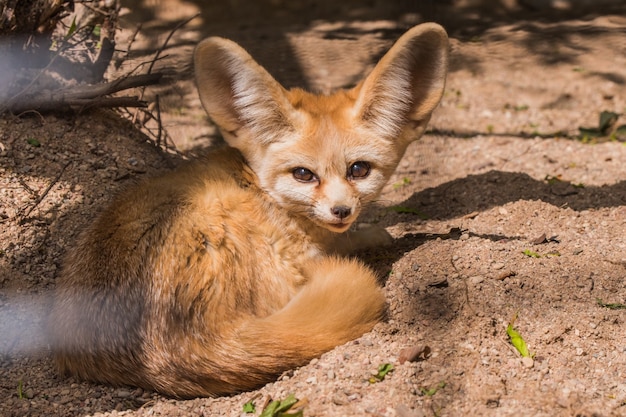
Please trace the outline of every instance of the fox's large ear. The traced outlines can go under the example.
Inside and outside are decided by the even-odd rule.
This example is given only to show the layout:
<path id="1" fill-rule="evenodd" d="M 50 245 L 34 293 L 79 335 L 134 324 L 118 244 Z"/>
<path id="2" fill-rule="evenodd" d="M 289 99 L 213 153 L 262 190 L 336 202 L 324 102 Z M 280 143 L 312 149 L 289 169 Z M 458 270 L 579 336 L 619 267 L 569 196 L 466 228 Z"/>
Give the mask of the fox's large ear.
<path id="1" fill-rule="evenodd" d="M 263 144 L 279 140 L 281 136 L 294 130 L 293 121 L 295 112 L 285 95 L 285 89 L 239 45 L 229 40 L 217 37 L 210 37 L 199 43 L 194 54 L 195 76 L 200 98 L 207 113 L 218 126 L 231 146 L 239 147 L 245 144 L 237 143 L 239 139 L 250 137 L 250 135 L 238 135 L 238 131 L 243 128 L 250 131 L 255 139 Z"/>
<path id="2" fill-rule="evenodd" d="M 359 89 L 355 108 L 357 120 L 361 121 L 379 135 L 385 138 L 394 139 L 401 135 L 406 127 L 410 127 L 415 136 L 407 139 L 416 139 L 424 130 L 432 112 L 438 104 L 444 91 L 448 59 L 448 38 L 444 29 L 437 24 L 428 23 L 416 26 L 404 34 L 382 58 L 368 77 L 356 88 Z"/>

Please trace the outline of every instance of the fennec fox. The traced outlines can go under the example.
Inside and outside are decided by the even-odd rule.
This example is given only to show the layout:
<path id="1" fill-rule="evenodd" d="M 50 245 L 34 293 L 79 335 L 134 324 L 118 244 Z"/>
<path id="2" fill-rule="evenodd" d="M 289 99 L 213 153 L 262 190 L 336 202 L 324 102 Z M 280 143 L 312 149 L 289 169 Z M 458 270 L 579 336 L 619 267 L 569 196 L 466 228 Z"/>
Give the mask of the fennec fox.
<path id="1" fill-rule="evenodd" d="M 322 97 L 297 89 L 286 91 L 237 44 L 222 38 L 208 38 L 198 45 L 194 55 L 197 84 L 203 107 L 219 127 L 228 146 L 211 152 L 208 157 L 133 187 L 119 195 L 82 236 L 66 257 L 49 320 L 50 342 L 59 370 L 80 378 L 112 384 L 139 386 L 176 397 L 216 396 L 253 389 L 331 349 L 370 331 L 384 313 L 384 299 L 373 272 L 358 261 L 338 255 L 360 247 L 383 244 L 391 237 L 380 227 L 347 232 L 364 205 L 375 200 L 411 141 L 420 137 L 444 90 L 447 61 L 447 35 L 439 25 L 423 23 L 404 34 L 367 77 L 353 89 Z"/>

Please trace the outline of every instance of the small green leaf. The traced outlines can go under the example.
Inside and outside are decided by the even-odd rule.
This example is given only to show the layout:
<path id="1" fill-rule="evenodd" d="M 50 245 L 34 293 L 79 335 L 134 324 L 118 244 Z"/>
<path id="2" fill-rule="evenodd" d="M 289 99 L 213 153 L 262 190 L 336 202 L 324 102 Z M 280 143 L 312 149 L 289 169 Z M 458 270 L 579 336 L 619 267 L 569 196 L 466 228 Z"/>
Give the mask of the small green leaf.
<path id="1" fill-rule="evenodd" d="M 256 412 L 256 408 L 254 403 L 255 402 L 251 401 L 246 403 L 243 405 L 243 412 L 246 413 L 254 413 Z"/>
<path id="2" fill-rule="evenodd" d="M 288 417 L 286 416 L 295 417 L 303 417 L 303 410 L 301 409 L 296 411 L 292 413 L 286 413 L 292 406 L 298 402 L 298 399 L 293 394 L 289 394 L 285 399 L 281 401 L 277 400 L 272 401 L 262 412 L 259 417 Z"/>
<path id="3" fill-rule="evenodd" d="M 92 31 L 93 36 L 99 38 L 101 35 L 101 25 L 97 24 L 99 25 L 94 26 L 93 30 Z"/>
<path id="4" fill-rule="evenodd" d="M 583 143 L 593 142 L 595 138 L 610 136 L 616 138 L 618 137 L 617 130 L 612 133 L 612 131 L 620 115 L 617 113 L 609 111 L 602 111 L 599 116 L 598 127 L 579 127 L 580 134 L 579 137 Z"/>
<path id="5" fill-rule="evenodd" d="M 522 252 L 525 256 L 536 258 L 540 258 L 541 256 L 541 255 L 531 250 L 527 249 Z"/>
<path id="6" fill-rule="evenodd" d="M 615 124 L 618 118 L 619 118 L 619 114 L 613 112 L 607 111 L 601 111 L 599 118 L 599 130 L 604 134 L 609 134 L 608 130 L 612 128 Z"/>
<path id="7" fill-rule="evenodd" d="M 386 375 L 394 370 L 394 368 L 393 364 L 387 363 L 386 363 L 379 365 L 377 374 L 371 377 L 369 380 L 370 383 L 374 383 L 382 381 L 386 376 Z"/>
<path id="8" fill-rule="evenodd" d="M 525 342 L 520 333 L 515 330 L 513 326 L 515 321 L 517 318 L 517 313 L 515 315 L 507 327 L 506 331 L 510 338 L 511 343 L 518 351 L 522 357 L 532 357 Z"/>
<path id="9" fill-rule="evenodd" d="M 524 358 L 530 356 L 527 346 L 521 335 L 509 324 L 507 327 L 507 333 L 510 337 L 511 343 L 518 351 Z"/>
<path id="10" fill-rule="evenodd" d="M 401 182 L 394 183 L 393 186 L 394 189 L 398 189 L 408 185 L 411 184 L 411 179 L 406 177 L 404 177 Z"/>
<path id="11" fill-rule="evenodd" d="M 557 176 L 546 175 L 544 178 L 545 181 L 550 185 L 562 182 L 562 180 Z"/>
<path id="12" fill-rule="evenodd" d="M 616 310 L 622 309 L 626 309 L 626 304 L 618 303 L 606 303 L 604 302 L 599 298 L 596 299 L 598 305 L 601 307 L 605 307 L 606 308 Z"/>
<path id="13" fill-rule="evenodd" d="M 259 417 L 275 417 L 277 412 L 277 409 L 280 405 L 280 401 L 276 400 L 270 402 L 267 406 L 261 413 Z"/>
<path id="14" fill-rule="evenodd" d="M 587 143 L 591 141 L 595 138 L 602 136 L 602 132 L 599 129 L 595 128 L 591 128 L 579 127 L 579 138 L 583 143 Z"/>
<path id="15" fill-rule="evenodd" d="M 387 363 L 386 363 L 379 365 L 377 377 L 380 379 L 384 379 L 386 375 L 394 370 L 394 368 L 393 364 Z"/>
<path id="16" fill-rule="evenodd" d="M 614 135 L 615 139 L 619 141 L 624 142 L 626 141 L 626 125 L 621 125 L 617 127 L 614 133 Z"/>
<path id="17" fill-rule="evenodd" d="M 429 389 L 427 388 L 421 388 L 420 392 L 421 390 L 422 395 L 428 396 L 432 396 L 438 392 L 438 391 L 446 386 L 446 382 L 442 381 L 438 385 L 434 387 Z"/>
<path id="18" fill-rule="evenodd" d="M 20 400 L 24 398 L 23 389 L 23 383 L 21 379 L 18 382 L 17 393 Z"/>
<path id="19" fill-rule="evenodd" d="M 28 138 L 27 141 L 27 143 L 34 147 L 40 147 L 41 145 L 41 144 L 37 139 L 33 138 Z"/>
<path id="20" fill-rule="evenodd" d="M 77 29 L 76 21 L 76 17 L 74 15 L 74 17 L 66 35 L 65 36 L 65 40 L 69 39 L 76 31 Z"/>
<path id="21" fill-rule="evenodd" d="M 277 411 L 282 412 L 286 411 L 292 407 L 292 406 L 298 402 L 298 400 L 295 396 L 294 394 L 289 394 L 285 399 L 280 402 L 280 406 L 277 409 Z"/>

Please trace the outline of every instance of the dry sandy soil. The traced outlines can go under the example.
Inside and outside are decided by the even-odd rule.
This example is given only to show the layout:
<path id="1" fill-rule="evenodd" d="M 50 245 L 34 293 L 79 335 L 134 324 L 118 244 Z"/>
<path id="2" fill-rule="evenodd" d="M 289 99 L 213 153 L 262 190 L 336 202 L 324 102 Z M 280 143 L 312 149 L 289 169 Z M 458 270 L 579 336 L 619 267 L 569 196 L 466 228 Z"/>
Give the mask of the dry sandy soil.
<path id="1" fill-rule="evenodd" d="M 626 302 L 626 145 L 609 137 L 587 143 L 577 139 L 579 126 L 596 127 L 601 110 L 626 114 L 626 6 L 574 13 L 495 7 L 497 1 L 480 10 L 430 1 L 416 8 L 407 2 L 300 2 L 216 2 L 172 37 L 158 68 L 171 74 L 174 83 L 150 91 L 159 95 L 165 125 L 181 153 L 161 152 L 144 134 L 113 113 L 97 112 L 76 116 L 4 117 L 0 123 L 0 416 L 79 415 L 240 416 L 245 403 L 254 399 L 258 412 L 269 398 L 280 399 L 291 393 L 308 401 L 304 416 L 626 416 L 626 310 L 618 308 Z M 215 138 L 215 131 L 204 117 L 190 79 L 189 57 L 195 41 L 212 33 L 227 36 L 243 44 L 282 82 L 322 91 L 354 84 L 405 28 L 426 19 L 441 22 L 451 33 L 451 65 L 447 92 L 424 138 L 412 145 L 378 204 L 365 213 L 364 221 L 381 223 L 396 239 L 394 246 L 360 254 L 385 277 L 390 318 L 360 339 L 341 346 L 259 390 L 225 398 L 177 401 L 135 388 L 102 386 L 58 377 L 53 370 L 40 329 L 66 247 L 116 191 L 128 183 L 175 166 L 184 158 L 203 151 Z M 198 11 L 195 2 L 152 2 L 149 6 L 129 1 L 118 46 L 124 50 L 134 27 L 143 22 L 129 58 L 138 62 L 156 51 L 175 25 Z M 534 361 L 523 360 L 507 338 L 506 326 L 517 313 L 516 327 L 534 354 Z M 379 382 L 368 382 L 380 364 L 391 363 L 395 369 Z M 400 360 L 406 350 L 428 346 L 430 354 L 404 362 Z M 117 68 L 120 73 L 134 65 L 130 60 Z"/>

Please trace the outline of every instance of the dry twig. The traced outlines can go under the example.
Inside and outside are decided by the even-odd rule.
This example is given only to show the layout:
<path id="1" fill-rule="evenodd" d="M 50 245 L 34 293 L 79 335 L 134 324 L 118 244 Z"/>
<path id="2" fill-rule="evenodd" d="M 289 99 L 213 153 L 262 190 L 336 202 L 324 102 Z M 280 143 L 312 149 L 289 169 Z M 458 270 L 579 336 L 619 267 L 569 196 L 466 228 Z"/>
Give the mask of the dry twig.
<path id="1" fill-rule="evenodd" d="M 55 177 L 41 194 L 39 194 L 34 203 L 20 215 L 21 218 L 19 223 L 23 223 L 25 219 L 29 217 L 33 210 L 43 201 L 54 186 L 58 183 L 66 169 L 72 162 L 68 162 L 68 163 L 64 165 L 58 175 Z"/>
<path id="2" fill-rule="evenodd" d="M 75 108 L 82 110 L 94 107 L 147 107 L 146 103 L 136 97 L 125 96 L 121 97 L 106 97 L 112 94 L 124 90 L 158 83 L 163 75 L 159 73 L 123 77 L 111 82 L 93 85 L 80 86 L 50 91 L 42 91 L 33 96 L 25 95 L 16 97 L 6 110 L 15 113 L 19 113 L 29 110 L 35 110 L 41 112 L 64 110 Z"/>
<path id="3" fill-rule="evenodd" d="M 154 57 L 151 61 L 147 71 L 148 74 L 151 74 L 154 65 L 160 58 L 161 53 L 164 51 L 175 32 L 200 15 L 200 13 L 198 13 L 178 23 L 170 32 L 161 46 L 156 52 Z M 135 123 L 138 115 L 137 111 L 132 118 L 133 125 Z M 142 100 L 145 92 L 143 89 L 138 99 Z"/>

